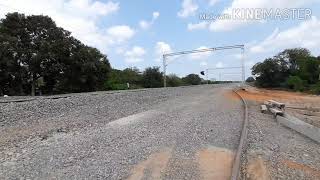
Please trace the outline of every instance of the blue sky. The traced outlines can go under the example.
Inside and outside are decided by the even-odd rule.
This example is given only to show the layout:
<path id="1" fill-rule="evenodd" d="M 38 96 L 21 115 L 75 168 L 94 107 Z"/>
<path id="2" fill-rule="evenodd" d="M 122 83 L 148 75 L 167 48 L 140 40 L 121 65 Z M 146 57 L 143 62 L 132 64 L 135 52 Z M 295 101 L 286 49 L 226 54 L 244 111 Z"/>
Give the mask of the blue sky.
<path id="1" fill-rule="evenodd" d="M 287 48 L 306 47 L 316 56 L 320 55 L 320 6 L 319 0 L 194 0 L 136 0 L 132 1 L 124 0 L 57 0 L 53 1 L 47 0 L 0 0 L 0 17 L 3 18 L 7 12 L 17 11 L 27 14 L 43 14 L 48 15 L 54 19 L 58 25 L 72 32 L 74 36 L 90 46 L 96 47 L 108 56 L 112 67 L 119 69 L 136 66 L 141 69 L 150 66 L 162 66 L 161 55 L 164 52 L 172 52 L 210 47 L 240 44 L 245 44 L 246 77 L 251 74 L 250 69 L 254 63 L 264 60 Z M 198 73 L 202 70 L 209 68 L 237 66 L 241 66 L 240 50 L 223 51 L 171 58 L 168 67 L 168 72 L 177 74 L 181 76 L 191 73 Z M 203 13 L 212 15 L 231 14 L 234 9 L 246 9 L 276 9 L 283 10 L 287 8 L 307 8 L 312 11 L 312 15 L 302 19 L 293 18 L 289 20 L 279 19 L 242 20 L 238 19 L 210 20 L 202 20 L 198 17 Z M 240 80 L 240 70 L 232 70 L 214 71 L 210 72 L 210 78 Z"/>

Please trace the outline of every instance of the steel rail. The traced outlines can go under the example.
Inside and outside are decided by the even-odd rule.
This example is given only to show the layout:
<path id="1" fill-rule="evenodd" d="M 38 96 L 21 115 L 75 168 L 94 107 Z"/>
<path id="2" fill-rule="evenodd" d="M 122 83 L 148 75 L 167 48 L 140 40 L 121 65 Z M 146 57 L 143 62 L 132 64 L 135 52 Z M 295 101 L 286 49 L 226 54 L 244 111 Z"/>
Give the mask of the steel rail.
<path id="1" fill-rule="evenodd" d="M 229 69 L 239 69 L 243 67 L 239 66 L 237 67 L 229 67 L 215 68 L 209 68 L 205 70 L 207 71 L 216 70 Z"/>
<path id="2" fill-rule="evenodd" d="M 245 100 L 238 92 L 238 90 L 233 90 L 234 93 L 238 96 L 239 96 L 243 104 L 244 108 L 244 121 L 241 133 L 240 142 L 238 146 L 238 147 L 235 158 L 233 162 L 231 178 L 231 180 L 237 180 L 239 179 L 241 164 L 241 158 L 243 154 L 244 148 L 246 146 L 248 130 L 247 125 L 248 127 L 248 109 L 247 104 Z"/>
<path id="3" fill-rule="evenodd" d="M 193 50 L 188 51 L 184 51 L 172 53 L 168 53 L 163 55 L 165 57 L 180 55 L 188 54 L 197 53 L 212 51 L 222 50 L 233 49 L 240 48 L 238 49 L 244 48 L 244 45 L 235 45 L 233 46 L 218 47 L 212 48 L 208 48 Z"/>

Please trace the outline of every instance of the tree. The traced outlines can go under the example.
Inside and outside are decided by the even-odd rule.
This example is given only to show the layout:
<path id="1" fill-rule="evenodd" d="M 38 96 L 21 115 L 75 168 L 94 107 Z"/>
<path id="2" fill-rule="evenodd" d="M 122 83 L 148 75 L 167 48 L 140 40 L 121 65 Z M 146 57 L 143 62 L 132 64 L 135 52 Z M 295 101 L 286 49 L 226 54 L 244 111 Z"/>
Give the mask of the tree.
<path id="1" fill-rule="evenodd" d="M 104 85 L 105 87 L 105 89 L 110 90 L 122 90 L 127 89 L 127 87 L 124 82 L 123 79 L 122 75 L 122 71 L 121 70 L 113 69 L 112 69 L 109 76 L 110 76 L 107 81 L 106 81 Z"/>
<path id="2" fill-rule="evenodd" d="M 253 66 L 252 70 L 252 74 L 256 77 L 256 84 L 263 87 L 288 87 L 295 90 L 300 91 L 307 89 L 317 89 L 316 83 L 318 85 L 320 78 L 320 61 L 319 57 L 313 57 L 308 49 L 302 48 L 296 48 L 294 49 L 289 49 L 285 50 L 272 58 L 269 58 L 264 61 Z"/>
<path id="3" fill-rule="evenodd" d="M 246 81 L 246 82 L 250 83 L 255 81 L 254 77 L 251 76 L 247 78 Z"/>
<path id="4" fill-rule="evenodd" d="M 293 76 L 299 76 L 302 80 L 306 81 L 310 84 L 315 84 L 319 79 L 319 61 L 316 57 L 312 57 L 311 53 L 308 49 L 304 48 L 295 48 L 293 49 L 287 49 L 277 55 L 276 58 L 280 59 L 287 62 L 289 69 L 289 74 Z"/>
<path id="5" fill-rule="evenodd" d="M 296 72 L 299 68 L 299 64 L 304 61 L 309 57 L 311 57 L 311 54 L 309 50 L 304 48 L 295 48 L 293 49 L 287 49 L 279 53 L 276 57 L 277 58 L 286 61 L 289 67 L 290 73 L 292 74 L 296 73 Z"/>
<path id="6" fill-rule="evenodd" d="M 107 78 L 111 68 L 108 60 L 106 56 L 96 49 L 86 46 L 71 36 L 70 32 L 56 26 L 55 22 L 48 16 L 27 16 L 17 13 L 8 13 L 5 19 L 1 19 L 0 26 L 0 70 L 1 78 L 0 77 L 1 88 L 2 94 L 4 90 L 16 94 L 30 93 L 35 96 L 36 88 L 41 89 L 46 93 L 61 92 L 72 92 L 91 91 L 103 89 L 103 85 Z M 42 87 L 37 86 L 40 79 L 43 80 Z"/>
<path id="7" fill-rule="evenodd" d="M 7 93 L 10 87 L 9 86 L 9 80 L 10 82 L 12 78 L 10 75 L 10 71 L 12 71 L 14 67 L 13 63 L 15 62 L 13 60 L 14 56 L 12 51 L 12 47 L 10 45 L 13 43 L 6 43 L 11 41 L 10 40 L 10 39 L 1 33 L 0 34 L 0 95 L 2 96 Z"/>
<path id="8" fill-rule="evenodd" d="M 1 32 L 5 35 L 16 39 L 13 43 L 17 44 L 13 50 L 16 58 L 14 59 L 21 68 L 27 69 L 27 79 L 31 86 L 31 94 L 34 95 L 35 93 L 35 84 L 38 78 L 42 76 L 43 72 L 49 68 L 46 66 L 50 61 L 50 64 L 55 63 L 52 58 L 50 52 L 51 48 L 63 35 L 65 33 L 64 30 L 57 28 L 55 24 L 52 19 L 47 16 L 27 16 L 27 17 L 22 14 L 14 13 L 6 15 L 6 19 L 2 20 Z"/>
<path id="9" fill-rule="evenodd" d="M 142 75 L 142 81 L 143 87 L 148 88 L 155 88 L 162 87 L 162 83 L 163 75 L 160 71 L 160 67 L 148 67 L 150 68 L 146 68 Z"/>
<path id="10" fill-rule="evenodd" d="M 108 77 L 111 69 L 109 62 L 106 56 L 100 53 L 97 49 L 82 45 L 72 52 L 73 54 L 69 60 L 66 65 L 62 72 L 63 77 L 61 77 L 60 89 L 66 92 L 76 92 L 89 91 L 104 90 L 104 84 Z"/>
<path id="11" fill-rule="evenodd" d="M 308 84 L 316 84 L 319 79 L 320 67 L 319 69 L 320 61 L 318 60 L 314 57 L 308 57 L 303 61 L 299 62 L 299 67 L 296 73 L 295 74 L 297 75 L 303 80 L 307 81 Z"/>
<path id="12" fill-rule="evenodd" d="M 166 79 L 167 79 L 167 85 L 170 87 L 177 87 L 182 85 L 183 83 L 181 78 L 174 74 L 170 74 L 172 75 L 168 75 Z"/>
<path id="13" fill-rule="evenodd" d="M 287 86 L 288 84 L 289 88 L 294 89 L 296 91 L 302 91 L 304 90 L 303 81 L 300 77 L 296 76 L 290 76 L 287 81 Z"/>
<path id="14" fill-rule="evenodd" d="M 16 13 L 13 14 L 8 14 L 5 19 L 1 19 L 0 24 L 0 39 L 1 43 L 0 48 L 1 73 L 1 79 L 0 81 L 2 89 L 1 91 L 5 91 L 9 94 L 23 94 L 23 86 L 27 83 L 25 78 L 27 73 L 26 68 L 23 63 L 24 56 L 23 42 L 27 35 L 24 28 L 26 24 L 24 15 Z"/>
<path id="15" fill-rule="evenodd" d="M 289 75 L 288 65 L 287 62 L 282 59 L 276 58 L 269 58 L 264 61 L 265 62 L 260 62 L 254 65 L 252 69 L 252 73 L 256 78 L 256 83 L 258 86 L 267 87 L 276 87 L 280 86 L 282 82 L 286 82 L 285 81 Z"/>
<path id="16" fill-rule="evenodd" d="M 320 95 L 320 82 L 318 82 L 318 83 L 311 86 L 311 92 L 313 92 L 315 94 Z"/>
<path id="17" fill-rule="evenodd" d="M 122 71 L 123 75 L 123 80 L 125 83 L 129 83 L 133 85 L 134 83 L 134 85 L 138 85 L 140 83 L 141 79 L 141 74 L 138 68 L 134 67 L 132 68 L 127 68 Z"/>
<path id="18" fill-rule="evenodd" d="M 201 84 L 201 77 L 200 79 L 199 75 L 195 74 L 190 74 L 186 76 L 187 77 L 182 78 L 183 82 L 187 84 L 188 85 L 197 85 Z"/>
<path id="19" fill-rule="evenodd" d="M 133 89 L 141 87 L 141 82 L 142 76 L 138 68 L 127 68 L 123 70 L 121 70 L 113 69 L 110 74 L 110 76 L 108 80 L 105 84 L 106 89 L 113 90 L 121 90 L 128 89 L 127 84 L 128 83 L 129 83 L 130 89 Z"/>

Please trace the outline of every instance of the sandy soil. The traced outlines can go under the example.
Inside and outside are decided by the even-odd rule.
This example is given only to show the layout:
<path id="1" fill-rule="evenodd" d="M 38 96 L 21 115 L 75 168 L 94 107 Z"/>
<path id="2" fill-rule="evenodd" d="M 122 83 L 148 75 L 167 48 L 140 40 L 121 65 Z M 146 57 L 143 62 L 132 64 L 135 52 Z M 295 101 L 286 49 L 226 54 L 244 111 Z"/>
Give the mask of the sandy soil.
<path id="1" fill-rule="evenodd" d="M 270 100 L 275 100 L 286 104 L 286 112 L 293 115 L 302 120 L 308 123 L 320 128 L 320 96 L 317 96 L 304 93 L 292 92 L 276 90 L 265 89 L 249 87 L 246 91 L 239 91 L 240 95 L 249 101 L 254 101 L 261 104 L 265 101 Z M 231 93 L 226 95 L 233 99 L 239 98 Z"/>

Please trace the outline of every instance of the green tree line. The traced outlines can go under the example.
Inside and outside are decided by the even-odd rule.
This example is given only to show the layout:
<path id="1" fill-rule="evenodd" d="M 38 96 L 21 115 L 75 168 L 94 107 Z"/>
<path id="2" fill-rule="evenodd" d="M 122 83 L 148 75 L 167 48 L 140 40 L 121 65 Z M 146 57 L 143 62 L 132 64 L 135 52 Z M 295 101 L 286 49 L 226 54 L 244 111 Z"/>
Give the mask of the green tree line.
<path id="1" fill-rule="evenodd" d="M 262 87 L 283 88 L 287 88 L 292 89 L 298 91 L 310 91 L 314 93 L 320 94 L 320 57 L 316 57 L 312 56 L 310 50 L 303 48 L 286 49 L 275 56 L 271 58 L 268 58 L 263 61 L 256 64 L 252 67 L 252 74 L 255 78 L 255 82 L 253 77 L 248 78 L 248 81 L 254 81 L 256 85 Z"/>
<path id="2" fill-rule="evenodd" d="M 109 90 L 122 90 L 126 89 L 149 88 L 154 88 L 163 87 L 163 73 L 161 72 L 159 67 L 147 67 L 144 71 L 140 72 L 139 68 L 127 68 L 123 70 L 117 70 L 115 69 L 111 70 L 110 77 L 106 82 L 105 87 Z M 187 85 L 199 85 L 206 82 L 200 76 L 196 74 L 190 74 L 182 78 L 174 74 L 166 75 L 167 85 L 169 87 L 175 87 Z"/>

